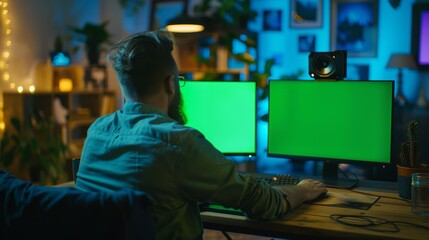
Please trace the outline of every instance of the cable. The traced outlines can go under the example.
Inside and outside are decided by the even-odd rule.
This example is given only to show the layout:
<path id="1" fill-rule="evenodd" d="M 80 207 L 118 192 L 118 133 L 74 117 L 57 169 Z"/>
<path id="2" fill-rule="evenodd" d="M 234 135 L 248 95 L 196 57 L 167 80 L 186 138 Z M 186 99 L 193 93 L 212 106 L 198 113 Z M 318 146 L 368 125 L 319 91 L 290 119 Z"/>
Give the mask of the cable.
<path id="1" fill-rule="evenodd" d="M 347 171 L 347 173 L 340 168 L 339 166 L 338 168 L 339 172 L 342 173 L 343 176 L 347 179 L 352 179 L 346 174 L 348 173 L 352 174 L 355 180 L 356 180 L 356 184 L 353 186 L 355 187 L 359 185 L 360 181 L 356 174 L 351 171 Z M 341 188 L 340 186 L 339 188 Z"/>
<path id="2" fill-rule="evenodd" d="M 232 240 L 232 239 L 227 232 L 223 231 L 221 231 L 221 232 L 227 240 Z"/>
<path id="3" fill-rule="evenodd" d="M 349 226 L 360 227 L 369 230 L 379 232 L 391 232 L 393 233 L 400 232 L 400 229 L 397 224 L 403 224 L 412 226 L 424 229 L 429 231 L 429 227 L 417 224 L 401 221 L 391 221 L 380 218 L 370 216 L 354 215 L 348 215 L 334 214 L 329 216 L 331 219 L 341 224 Z M 391 229 L 375 229 L 378 227 L 384 225 L 391 226 Z"/>

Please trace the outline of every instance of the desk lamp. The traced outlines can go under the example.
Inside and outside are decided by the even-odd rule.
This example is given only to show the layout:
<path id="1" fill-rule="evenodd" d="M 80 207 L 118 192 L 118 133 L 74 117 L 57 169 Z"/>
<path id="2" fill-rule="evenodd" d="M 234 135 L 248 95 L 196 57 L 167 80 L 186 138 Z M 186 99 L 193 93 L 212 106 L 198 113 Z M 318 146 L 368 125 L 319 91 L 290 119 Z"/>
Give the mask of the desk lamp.
<path id="1" fill-rule="evenodd" d="M 402 76 L 403 78 L 402 69 L 404 68 L 413 69 L 417 69 L 417 66 L 413 55 L 409 54 L 392 54 L 386 67 L 389 68 L 398 68 L 398 72 L 397 79 L 398 86 L 397 95 L 395 101 L 401 105 L 405 105 L 409 102 L 407 100 L 403 94 L 402 87 Z"/>

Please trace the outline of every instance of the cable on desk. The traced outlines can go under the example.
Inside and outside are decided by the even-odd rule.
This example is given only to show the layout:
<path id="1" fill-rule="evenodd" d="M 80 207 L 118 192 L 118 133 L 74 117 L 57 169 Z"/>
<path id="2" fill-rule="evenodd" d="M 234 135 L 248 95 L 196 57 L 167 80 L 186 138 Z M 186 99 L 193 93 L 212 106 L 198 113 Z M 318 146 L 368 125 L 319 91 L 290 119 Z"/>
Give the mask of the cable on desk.
<path id="1" fill-rule="evenodd" d="M 348 171 L 348 173 L 352 174 L 354 178 L 356 181 L 356 186 L 358 186 L 360 182 L 360 181 L 356 174 L 355 175 L 352 171 Z M 338 169 L 346 179 L 351 179 L 348 174 L 347 176 L 347 172 L 344 171 L 340 168 L 338 168 Z"/>
<path id="2" fill-rule="evenodd" d="M 227 240 L 232 240 L 232 239 L 227 232 L 223 231 L 221 231 L 221 232 Z"/>
<path id="3" fill-rule="evenodd" d="M 429 230 L 429 227 L 424 226 L 412 223 L 400 221 L 391 221 L 380 218 L 370 216 L 354 215 L 348 215 L 334 214 L 329 216 L 331 219 L 341 224 L 349 226 L 360 227 L 369 230 L 379 232 L 391 232 L 393 233 L 400 232 L 400 229 L 397 224 L 402 224 L 409 225 L 427 230 Z M 391 229 L 377 229 L 375 228 L 383 225 L 387 225 L 391 227 Z"/>

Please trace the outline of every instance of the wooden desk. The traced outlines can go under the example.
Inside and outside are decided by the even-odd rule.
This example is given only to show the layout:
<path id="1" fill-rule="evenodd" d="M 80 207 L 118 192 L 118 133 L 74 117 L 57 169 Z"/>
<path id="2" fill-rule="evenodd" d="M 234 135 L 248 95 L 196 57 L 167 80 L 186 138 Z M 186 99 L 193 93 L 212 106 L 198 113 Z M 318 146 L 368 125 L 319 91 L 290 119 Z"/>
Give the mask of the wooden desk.
<path id="1" fill-rule="evenodd" d="M 360 227 L 348 226 L 339 223 L 329 218 L 333 214 L 354 215 L 375 217 L 384 219 L 390 221 L 403 221 L 429 227 L 429 217 L 420 216 L 416 215 L 411 212 L 411 206 L 406 202 L 400 199 L 386 198 L 390 197 L 398 198 L 398 194 L 377 191 L 359 190 L 360 191 L 386 197 L 382 197 L 368 210 L 363 210 L 310 204 L 304 204 L 297 209 L 283 220 L 265 221 L 253 221 L 241 216 L 210 212 L 201 212 L 202 218 L 205 228 L 231 232 L 235 232 L 265 236 L 293 239 L 397 239 L 428 239 L 429 231 L 424 229 L 405 224 L 398 223 L 396 224 L 401 231 L 396 233 L 371 231 Z M 386 224 L 376 227 L 376 229 L 393 229 Z M 348 190 L 333 189 L 329 189 L 330 192 L 343 191 Z"/>

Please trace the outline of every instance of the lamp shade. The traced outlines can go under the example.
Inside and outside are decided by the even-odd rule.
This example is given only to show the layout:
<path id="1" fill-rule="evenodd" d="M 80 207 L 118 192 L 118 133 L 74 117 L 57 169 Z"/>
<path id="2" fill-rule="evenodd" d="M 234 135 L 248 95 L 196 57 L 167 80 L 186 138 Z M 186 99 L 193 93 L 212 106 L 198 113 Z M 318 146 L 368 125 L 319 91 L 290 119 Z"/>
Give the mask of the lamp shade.
<path id="1" fill-rule="evenodd" d="M 205 28 L 204 24 L 201 19 L 193 17 L 191 17 L 187 15 L 181 15 L 169 21 L 166 27 L 167 30 L 171 32 L 182 33 L 192 33 L 204 31 Z"/>
<path id="2" fill-rule="evenodd" d="M 417 69 L 417 65 L 415 61 L 414 56 L 410 54 L 392 54 L 386 67 L 389 68 L 402 68 Z"/>

